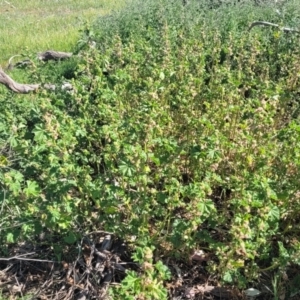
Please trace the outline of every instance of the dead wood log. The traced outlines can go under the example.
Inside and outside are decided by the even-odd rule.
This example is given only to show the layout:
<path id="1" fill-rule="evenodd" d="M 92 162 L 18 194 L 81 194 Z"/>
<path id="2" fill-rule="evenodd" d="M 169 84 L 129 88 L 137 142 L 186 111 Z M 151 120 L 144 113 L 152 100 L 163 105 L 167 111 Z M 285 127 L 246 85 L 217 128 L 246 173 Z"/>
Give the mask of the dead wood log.
<path id="1" fill-rule="evenodd" d="M 62 60 L 68 58 L 70 58 L 72 55 L 72 53 L 64 52 L 55 51 L 51 50 L 47 50 L 47 51 L 39 53 L 38 54 L 38 58 L 43 61 L 56 60 Z"/>
<path id="2" fill-rule="evenodd" d="M 53 50 L 46 50 L 48 51 L 38 53 L 38 59 L 40 59 L 42 61 L 57 60 L 61 60 L 69 58 L 72 56 L 72 53 L 55 51 Z M 12 63 L 13 59 L 16 57 L 22 57 L 22 55 L 13 55 L 9 60 L 8 65 L 6 69 L 8 70 L 12 70 L 13 68 L 32 64 L 32 62 L 30 59 L 26 59 L 22 61 L 20 61 L 15 64 Z"/>
<path id="3" fill-rule="evenodd" d="M 14 92 L 19 93 L 28 93 L 32 91 L 34 91 L 38 89 L 40 85 L 38 84 L 21 84 L 14 81 L 13 79 L 0 69 L 0 83 L 4 84 L 6 87 Z"/>
<path id="4" fill-rule="evenodd" d="M 0 66 L 0 83 L 4 84 L 7 88 L 14 92 L 19 93 L 28 93 L 36 90 L 42 85 L 38 84 L 23 84 L 15 82 L 12 78 L 3 71 Z M 38 53 L 38 58 L 43 61 L 56 60 L 60 60 L 70 58 L 72 55 L 72 53 L 55 51 L 51 50 L 48 50 L 44 52 Z M 72 85 L 68 83 L 64 83 L 61 88 L 63 90 L 70 91 L 74 90 L 73 89 Z M 15 65 L 12 64 L 12 59 L 21 55 L 16 55 L 10 58 L 9 63 L 7 69 L 12 69 Z M 51 84 L 45 84 L 42 88 L 53 90 L 55 90 L 55 85 Z M 31 60 L 26 60 L 20 63 L 23 64 L 31 63 Z"/>
<path id="5" fill-rule="evenodd" d="M 23 94 L 31 92 L 36 90 L 42 86 L 40 84 L 21 84 L 16 82 L 8 75 L 1 69 L 0 70 L 0 83 L 4 84 L 7 88 L 16 93 L 23 93 Z M 61 89 L 62 90 L 68 92 L 72 92 L 73 88 L 72 84 L 66 82 L 62 84 Z M 54 91 L 56 90 L 56 86 L 53 84 L 44 84 L 42 87 L 46 89 Z"/>
<path id="6" fill-rule="evenodd" d="M 261 25 L 264 26 L 269 26 L 277 28 L 285 32 L 289 32 L 300 33 L 300 31 L 296 29 L 285 27 L 281 27 L 277 24 L 264 21 L 254 21 L 250 26 L 248 30 L 250 31 L 253 27 Z"/>

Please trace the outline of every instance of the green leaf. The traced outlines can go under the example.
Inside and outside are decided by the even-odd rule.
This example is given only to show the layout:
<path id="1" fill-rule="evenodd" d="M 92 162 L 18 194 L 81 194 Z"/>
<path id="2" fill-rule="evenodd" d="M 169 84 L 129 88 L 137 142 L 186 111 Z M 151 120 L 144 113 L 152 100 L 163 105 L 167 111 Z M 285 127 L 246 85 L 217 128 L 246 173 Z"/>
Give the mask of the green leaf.
<path id="1" fill-rule="evenodd" d="M 123 175 L 129 175 L 127 176 L 131 177 L 134 171 L 134 168 L 130 166 L 125 162 L 123 161 L 121 165 L 120 164 L 119 169 Z"/>
<path id="2" fill-rule="evenodd" d="M 200 212 L 201 212 L 201 216 L 206 217 L 210 215 L 211 213 L 215 211 L 215 207 L 213 201 L 209 199 L 205 199 L 207 200 L 203 200 L 199 201 L 198 205 L 197 205 Z"/>
<path id="3" fill-rule="evenodd" d="M 104 208 L 104 212 L 107 214 L 113 214 L 118 212 L 118 209 L 117 208 L 113 206 L 109 206 L 109 207 Z"/>
<path id="4" fill-rule="evenodd" d="M 279 220 L 280 218 L 280 211 L 278 207 L 277 206 L 273 206 L 270 211 L 269 210 L 268 216 L 271 222 L 275 222 Z"/>
<path id="5" fill-rule="evenodd" d="M 134 288 L 136 283 L 140 280 L 137 274 L 133 271 L 129 271 L 128 270 L 127 275 L 123 281 L 122 284 L 126 285 L 127 287 Z"/>
<path id="6" fill-rule="evenodd" d="M 24 192 L 27 197 L 32 196 L 37 196 L 39 193 L 39 188 L 36 182 L 34 181 L 32 181 L 28 180 L 27 182 L 26 180 L 27 188 L 24 189 Z"/>
<path id="7" fill-rule="evenodd" d="M 73 244 L 75 243 L 77 239 L 76 235 L 72 232 L 69 232 L 67 236 L 65 238 L 64 236 L 64 241 L 68 244 Z"/>
<path id="8" fill-rule="evenodd" d="M 16 137 L 15 136 L 11 136 L 9 139 L 10 146 L 13 147 L 17 147 L 18 143 Z"/>
<path id="9" fill-rule="evenodd" d="M 163 80 L 165 79 L 165 75 L 164 72 L 160 72 L 159 77 L 162 81 Z"/>
<path id="10" fill-rule="evenodd" d="M 232 283 L 233 282 L 233 278 L 231 272 L 230 271 L 226 271 L 223 277 L 223 280 L 228 283 Z"/>
<path id="11" fill-rule="evenodd" d="M 0 167 L 4 167 L 8 165 L 8 160 L 4 155 L 0 155 Z"/>
<path id="12" fill-rule="evenodd" d="M 9 190 L 12 191 L 15 196 L 17 196 L 21 191 L 21 186 L 19 182 L 13 182 L 15 183 L 11 183 L 9 186 Z"/>
<path id="13" fill-rule="evenodd" d="M 14 235 L 12 233 L 8 233 L 6 239 L 8 243 L 14 243 L 15 242 Z"/>
<path id="14" fill-rule="evenodd" d="M 23 181 L 24 177 L 23 174 L 17 171 L 14 172 L 14 177 L 16 181 L 21 182 L 19 181 Z"/>
<path id="15" fill-rule="evenodd" d="M 34 131 L 33 129 L 34 136 L 35 134 L 34 140 L 37 142 L 45 142 L 47 139 L 47 137 L 44 132 L 44 129 L 40 127 L 37 127 Z"/>

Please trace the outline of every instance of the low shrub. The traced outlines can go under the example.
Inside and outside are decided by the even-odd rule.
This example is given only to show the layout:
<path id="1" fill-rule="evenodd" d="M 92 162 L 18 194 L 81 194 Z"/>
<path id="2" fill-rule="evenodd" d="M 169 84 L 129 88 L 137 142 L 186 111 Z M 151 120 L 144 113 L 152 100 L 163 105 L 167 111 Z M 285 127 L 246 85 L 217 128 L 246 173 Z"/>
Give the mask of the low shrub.
<path id="1" fill-rule="evenodd" d="M 197 248 L 207 252 L 206 267 L 212 273 L 219 274 L 224 281 L 237 284 L 242 287 L 259 276 L 262 271 L 278 268 L 283 270 L 292 264 L 299 264 L 299 211 L 300 131 L 298 101 L 299 37 L 276 29 L 256 27 L 249 32 L 248 25 L 262 16 L 280 18 L 267 6 L 262 8 L 243 3 L 221 9 L 211 9 L 200 1 L 191 2 L 184 7 L 180 1 L 134 1 L 125 9 L 102 18 L 92 27 L 87 27 L 80 45 L 80 61 L 74 71 L 73 92 L 57 91 L 41 92 L 36 95 L 14 96 L 7 92 L 1 96 L 0 129 L 1 152 L 0 161 L 2 227 L 1 232 L 2 244 L 37 234 L 46 228 L 54 233 L 101 227 L 131 241 L 133 249 L 142 245 L 155 248 L 157 257 L 173 256 L 181 260 Z M 295 19 L 295 11 L 287 6 L 282 23 Z M 96 47 L 89 46 L 91 40 L 96 41 Z"/>

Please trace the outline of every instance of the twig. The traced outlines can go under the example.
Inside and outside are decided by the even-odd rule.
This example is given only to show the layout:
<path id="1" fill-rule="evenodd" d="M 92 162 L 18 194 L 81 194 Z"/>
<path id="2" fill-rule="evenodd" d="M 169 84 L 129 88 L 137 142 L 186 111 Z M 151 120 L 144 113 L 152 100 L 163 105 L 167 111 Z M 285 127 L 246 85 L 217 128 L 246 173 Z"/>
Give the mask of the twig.
<path id="1" fill-rule="evenodd" d="M 22 257 L 25 256 L 35 254 L 35 252 L 31 253 L 29 253 L 17 256 L 15 256 L 7 258 L 0 258 L 0 261 L 8 261 L 15 260 L 30 261 L 41 262 L 58 263 L 58 262 L 50 260 L 33 259 L 32 258 Z"/>
<path id="2" fill-rule="evenodd" d="M 115 234 L 112 232 L 105 231 L 99 230 L 97 231 L 88 232 L 86 235 L 99 234 L 106 233 L 104 234 L 113 235 Z"/>
<path id="3" fill-rule="evenodd" d="M 12 60 L 16 57 L 20 57 L 23 55 L 15 55 L 11 57 L 10 56 L 10 60 L 9 58 L 7 69 L 9 70 L 13 69 L 14 65 L 13 67 Z"/>
<path id="4" fill-rule="evenodd" d="M 52 264 L 51 270 L 48 275 L 48 277 L 49 279 L 44 282 L 35 293 L 34 296 L 36 297 L 33 299 L 37 298 L 39 294 L 46 285 L 48 284 L 48 288 L 49 286 L 49 282 L 52 280 L 50 280 L 53 274 L 52 273 L 54 268 L 54 264 Z"/>
<path id="5" fill-rule="evenodd" d="M 14 275 L 16 281 L 20 292 L 22 299 L 23 297 L 22 289 L 24 285 L 20 285 L 20 284 L 16 275 Z"/>
<path id="6" fill-rule="evenodd" d="M 6 202 L 6 191 L 7 190 L 3 189 L 3 199 L 1 207 L 0 214 L 2 215 L 3 210 L 5 202 Z"/>
<path id="7" fill-rule="evenodd" d="M 275 27 L 285 32 L 289 32 L 300 33 L 300 31 L 296 29 L 285 27 L 281 27 L 277 24 L 264 21 L 253 21 L 248 30 L 249 31 L 254 27 L 259 25 Z"/>

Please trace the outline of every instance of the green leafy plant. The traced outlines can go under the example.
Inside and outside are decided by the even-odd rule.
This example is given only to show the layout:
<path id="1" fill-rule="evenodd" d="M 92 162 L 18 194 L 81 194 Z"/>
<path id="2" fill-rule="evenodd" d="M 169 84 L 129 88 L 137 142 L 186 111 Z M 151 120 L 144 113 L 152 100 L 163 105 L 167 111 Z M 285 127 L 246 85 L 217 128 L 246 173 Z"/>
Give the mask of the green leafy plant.
<path id="1" fill-rule="evenodd" d="M 129 271 L 119 287 L 113 289 L 111 294 L 113 295 L 114 299 L 118 298 L 127 299 L 167 299 L 167 291 L 163 284 L 165 280 L 170 279 L 170 272 L 166 266 L 160 261 L 153 263 L 153 248 L 145 247 L 138 247 L 133 255 L 133 259 L 138 263 L 141 264 L 141 272 Z"/>
<path id="2" fill-rule="evenodd" d="M 167 295 L 163 285 L 167 272 L 160 263 L 155 263 L 147 254 L 154 247 L 158 257 L 172 257 L 184 261 L 193 249 L 205 249 L 212 258 L 203 264 L 209 273 L 217 275 L 220 280 L 243 288 L 260 277 L 261 273 L 288 269 L 293 265 L 299 265 L 299 206 L 300 136 L 298 88 L 299 66 L 299 37 L 268 28 L 255 28 L 248 32 L 249 22 L 264 17 L 287 24 L 296 18 L 297 6 L 294 11 L 288 3 L 284 15 L 279 18 L 270 6 L 257 7 L 249 2 L 212 9 L 201 1 L 192 1 L 183 8 L 181 1 L 152 0 L 148 1 L 134 1 L 122 10 L 99 19 L 95 25 L 86 28 L 79 59 L 55 67 L 38 65 L 32 76 L 43 76 L 44 83 L 57 74 L 61 80 L 66 71 L 72 70 L 72 93 L 60 90 L 13 96 L 9 91 L 3 91 L 0 98 L 0 136 L 1 240 L 5 244 L 32 237 L 47 229 L 52 234 L 67 236 L 66 243 L 72 241 L 80 226 L 92 230 L 102 228 L 130 241 L 134 237 L 135 260 L 143 265 L 141 272 L 130 272 L 116 293 L 132 299 L 139 296 L 163 298 Z M 91 37 L 96 43 L 95 48 L 88 45 Z M 146 242 L 149 248 L 138 247 Z"/>

